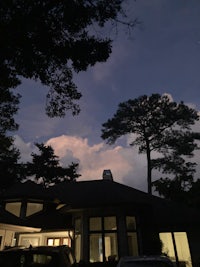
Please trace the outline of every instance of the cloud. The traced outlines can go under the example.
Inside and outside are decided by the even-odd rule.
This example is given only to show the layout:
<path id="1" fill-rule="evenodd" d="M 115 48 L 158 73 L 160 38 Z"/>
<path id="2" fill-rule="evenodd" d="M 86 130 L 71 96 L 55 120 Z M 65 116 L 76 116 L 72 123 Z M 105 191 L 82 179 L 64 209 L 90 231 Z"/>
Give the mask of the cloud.
<path id="1" fill-rule="evenodd" d="M 117 146 L 113 147 L 107 145 L 102 142 L 94 145 L 89 145 L 88 140 L 89 139 L 72 136 L 63 135 L 61 136 L 49 139 L 45 144 L 50 145 L 55 149 L 55 154 L 59 156 L 62 163 L 65 164 L 70 164 L 73 159 L 76 163 L 78 161 L 80 165 L 79 173 L 82 175 L 78 180 L 91 180 L 102 179 L 102 174 L 104 169 L 110 169 L 113 175 L 114 181 L 129 185 L 134 186 L 140 189 L 144 189 L 146 181 L 145 180 L 146 174 L 145 159 L 144 155 L 138 155 L 136 150 L 132 148 L 128 147 Z"/>
<path id="2" fill-rule="evenodd" d="M 137 147 L 129 147 L 130 142 L 134 136 L 129 135 L 121 137 L 117 145 L 109 146 L 103 142 L 89 143 L 88 138 L 70 135 L 61 135 L 59 136 L 48 139 L 45 144 L 52 146 L 57 156 L 59 156 L 61 164 L 65 167 L 73 162 L 79 163 L 79 169 L 78 171 L 81 175 L 78 181 L 87 180 L 95 180 L 102 179 L 103 170 L 110 169 L 113 175 L 114 181 L 130 186 L 143 191 L 147 192 L 147 163 L 145 154 L 138 154 L 138 150 Z M 31 143 L 25 143 L 19 136 L 15 136 L 15 145 L 20 149 L 22 156 L 22 161 L 27 162 L 30 158 L 31 152 L 35 149 Z M 199 163 L 200 154 L 197 150 L 192 161 Z M 193 126 L 193 130 L 199 132 L 200 126 L 200 122 L 198 122 Z M 153 172 L 153 180 L 157 180 L 160 176 L 158 172 Z M 197 166 L 197 173 L 199 173 L 199 164 Z"/>
<path id="3" fill-rule="evenodd" d="M 62 136 L 51 138 L 44 145 L 52 145 L 56 155 L 59 156 L 60 161 L 63 166 L 67 166 L 72 162 L 79 162 L 79 169 L 78 171 L 81 175 L 78 181 L 89 180 L 95 180 L 102 179 L 103 170 L 110 169 L 113 175 L 114 181 L 134 187 L 141 190 L 146 191 L 146 160 L 145 155 L 138 155 L 137 150 L 131 147 L 113 146 L 109 146 L 102 142 L 92 145 L 88 144 L 88 139 L 74 136 L 62 135 Z M 24 162 L 31 161 L 31 152 L 37 153 L 37 148 L 30 143 L 25 143 L 21 137 L 16 135 L 15 138 L 15 144 L 21 152 L 21 161 Z"/>
<path id="4" fill-rule="evenodd" d="M 34 148 L 33 147 L 31 143 L 25 143 L 23 139 L 20 136 L 16 135 L 14 137 L 14 143 L 16 147 L 20 150 L 21 154 L 21 156 L 20 161 L 25 163 L 26 162 L 31 160 L 31 153 L 32 153 Z"/>

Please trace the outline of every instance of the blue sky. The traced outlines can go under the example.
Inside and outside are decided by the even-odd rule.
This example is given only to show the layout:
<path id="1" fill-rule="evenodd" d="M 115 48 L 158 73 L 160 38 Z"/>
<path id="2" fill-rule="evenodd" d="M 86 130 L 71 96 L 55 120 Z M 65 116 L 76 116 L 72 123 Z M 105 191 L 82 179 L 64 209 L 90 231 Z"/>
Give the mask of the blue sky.
<path id="1" fill-rule="evenodd" d="M 73 160 L 79 162 L 82 177 L 78 180 L 101 179 L 103 169 L 111 169 L 115 180 L 142 190 L 146 191 L 146 160 L 145 155 L 138 155 L 137 149 L 130 148 L 126 138 L 111 146 L 106 145 L 101 138 L 101 125 L 113 116 L 120 102 L 136 98 L 144 94 L 150 95 L 154 93 L 168 93 L 177 102 L 182 100 L 188 104 L 200 111 L 200 17 L 200 0 L 127 0 L 126 8 L 129 16 L 133 18 L 137 17 L 142 23 L 129 35 L 125 34 L 125 28 L 119 29 L 117 36 L 113 31 L 113 51 L 107 62 L 97 64 L 86 72 L 80 73 L 74 78 L 83 95 L 80 102 L 81 112 L 79 116 L 74 117 L 68 112 L 65 118 L 50 119 L 45 114 L 45 96 L 48 89 L 41 86 L 39 82 L 25 80 L 17 90 L 22 96 L 20 107 L 16 120 L 21 125 L 16 135 L 16 143 L 22 152 L 22 160 L 29 159 L 35 142 L 44 142 L 53 146 L 57 155 L 59 155 L 63 164 L 68 164 Z M 197 154 L 196 161 L 200 161 Z M 198 130 L 199 125 L 195 125 Z"/>

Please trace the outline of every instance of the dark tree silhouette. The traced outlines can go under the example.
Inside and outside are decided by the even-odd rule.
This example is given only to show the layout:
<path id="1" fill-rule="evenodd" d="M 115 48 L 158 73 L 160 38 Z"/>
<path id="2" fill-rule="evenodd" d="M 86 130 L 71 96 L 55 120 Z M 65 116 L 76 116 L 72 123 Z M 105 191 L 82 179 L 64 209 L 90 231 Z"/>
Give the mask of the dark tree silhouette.
<path id="1" fill-rule="evenodd" d="M 198 148 L 195 139 L 199 139 L 199 134 L 191 132 L 191 127 L 199 118 L 197 111 L 187 106 L 182 102 L 178 103 L 171 101 L 167 95 L 152 94 L 151 96 L 144 95 L 138 98 L 126 102 L 120 103 L 117 111 L 112 118 L 103 124 L 102 134 L 102 138 L 106 140 L 110 144 L 112 144 L 120 137 L 127 134 L 134 134 L 134 139 L 130 146 L 136 145 L 139 146 L 139 153 L 146 153 L 147 159 L 147 173 L 148 193 L 152 194 L 152 169 L 157 167 L 161 169 L 165 167 L 164 161 L 167 162 L 166 157 L 172 154 L 175 159 L 175 157 L 180 159 L 181 155 L 187 155 L 191 156 L 193 151 Z M 152 161 L 152 151 L 157 151 L 165 157 L 156 161 Z M 192 165 L 188 163 L 188 166 L 185 163 L 185 171 L 189 173 L 188 168 L 192 168 Z M 169 172 L 173 170 L 168 169 Z"/>
<path id="2" fill-rule="evenodd" d="M 2 134 L 3 135 L 9 133 L 7 132 L 16 131 L 18 128 L 18 126 L 13 117 L 17 112 L 18 110 L 19 98 L 21 97 L 18 95 L 13 94 L 12 90 L 10 89 L 5 88 L 1 88 L 0 101 L 0 134 Z"/>
<path id="3" fill-rule="evenodd" d="M 1 76 L 0 83 L 0 91 L 3 88 L 13 88 L 20 84 L 23 78 L 28 78 L 38 80 L 43 84 L 50 88 L 47 97 L 46 113 L 51 117 L 58 116 L 64 116 L 67 110 L 71 110 L 73 115 L 79 114 L 80 108 L 76 101 L 80 99 L 81 95 L 73 81 L 73 72 L 85 71 L 89 66 L 93 66 L 97 62 L 105 62 L 108 58 L 112 49 L 112 41 L 103 34 L 98 36 L 98 31 L 93 30 L 96 24 L 97 29 L 102 28 L 109 22 L 120 23 L 119 14 L 123 15 L 122 0 L 62 0 L 64 1 L 18 0 L 10 1 L 4 0 L 0 0 L 0 72 Z M 137 20 L 130 22 L 123 22 L 129 27 L 133 27 L 137 22 Z"/>
<path id="4" fill-rule="evenodd" d="M 14 131 L 18 129 L 18 125 L 15 122 L 13 116 L 18 110 L 19 95 L 14 95 L 11 89 L 2 88 L 0 96 L 0 190 L 6 189 L 15 182 L 21 177 L 21 166 L 18 162 L 20 155 L 19 150 L 15 148 L 14 143 L 14 138 L 8 135 L 9 133 Z"/>
<path id="5" fill-rule="evenodd" d="M 3 135 L 0 135 L 0 191 L 6 189 L 14 183 L 20 180 L 22 175 L 23 169 L 22 165 L 18 163 L 19 158 L 20 160 L 20 155 L 19 150 L 14 147 L 13 142 L 13 138 L 11 137 L 7 137 Z"/>
<path id="6" fill-rule="evenodd" d="M 39 154 L 32 153 L 32 162 L 27 163 L 27 170 L 26 172 L 28 177 L 32 176 L 37 182 L 40 178 L 45 187 L 58 183 L 65 181 L 76 181 L 77 178 L 82 175 L 77 173 L 77 171 L 79 164 L 77 163 L 73 163 L 69 165 L 69 166 L 65 168 L 60 165 L 58 156 L 55 155 L 54 152 L 53 148 L 50 146 L 45 146 L 44 144 L 40 144 L 36 143 L 35 145 L 39 150 Z"/>

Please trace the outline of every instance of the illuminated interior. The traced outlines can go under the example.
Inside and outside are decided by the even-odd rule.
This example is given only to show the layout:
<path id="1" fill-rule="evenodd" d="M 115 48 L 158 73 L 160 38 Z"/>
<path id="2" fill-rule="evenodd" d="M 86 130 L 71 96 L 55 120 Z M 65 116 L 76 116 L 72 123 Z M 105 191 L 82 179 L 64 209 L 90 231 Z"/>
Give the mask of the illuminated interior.
<path id="1" fill-rule="evenodd" d="M 36 213 L 42 210 L 43 210 L 43 204 L 41 203 L 28 202 L 25 206 L 24 203 L 20 202 L 7 202 L 5 206 L 5 210 L 6 210 L 14 215 L 18 217 L 20 217 L 25 213 L 21 211 L 24 210 L 27 217 Z"/>
<path id="2" fill-rule="evenodd" d="M 109 216 L 107 217 L 91 217 L 89 221 L 89 226 L 90 234 L 89 238 L 90 242 L 90 262 L 103 262 L 105 258 L 106 261 L 113 259 L 118 259 L 118 255 L 117 248 L 118 248 L 117 241 L 117 228 L 116 217 L 114 216 Z"/>
<path id="3" fill-rule="evenodd" d="M 43 210 L 43 204 L 39 203 L 31 203 L 29 202 L 27 203 L 26 216 L 29 216 L 38 212 L 42 210 Z"/>
<path id="4" fill-rule="evenodd" d="M 14 215 L 18 217 L 20 217 L 21 207 L 21 202 L 9 202 L 11 203 L 6 203 L 5 207 L 5 211 L 6 210 Z"/>
<path id="5" fill-rule="evenodd" d="M 89 221 L 89 229 L 90 235 L 89 233 L 90 255 L 90 262 L 100 262 L 114 260 L 118 260 L 118 251 L 117 222 L 115 216 L 109 216 L 105 217 L 91 217 Z M 128 247 L 129 251 L 129 255 L 138 256 L 138 247 L 136 227 L 136 221 L 134 216 L 128 216 L 124 219 L 126 219 L 126 230 Z"/>
<path id="6" fill-rule="evenodd" d="M 167 233 L 160 233 L 159 235 L 162 242 L 162 253 L 163 253 L 169 257 L 173 262 L 179 261 L 179 265 L 182 267 L 192 267 L 192 263 L 191 258 L 189 246 L 186 232 L 172 232 L 174 233 L 169 232 Z"/>

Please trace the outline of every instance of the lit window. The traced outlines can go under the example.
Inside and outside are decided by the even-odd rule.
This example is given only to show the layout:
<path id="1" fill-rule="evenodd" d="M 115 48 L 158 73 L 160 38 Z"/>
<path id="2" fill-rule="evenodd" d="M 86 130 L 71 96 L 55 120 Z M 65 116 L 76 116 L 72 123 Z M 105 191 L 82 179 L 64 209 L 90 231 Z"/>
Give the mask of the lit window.
<path id="1" fill-rule="evenodd" d="M 102 229 L 102 227 L 101 218 L 99 217 L 92 217 L 94 218 L 90 218 L 90 231 L 97 231 Z"/>
<path id="2" fill-rule="evenodd" d="M 90 242 L 90 262 L 101 262 L 115 259 L 116 261 L 118 258 L 118 254 L 117 247 L 118 249 L 117 240 L 117 230 L 116 217 L 112 216 L 108 216 L 110 217 L 94 217 L 90 218 L 89 223 L 89 228 L 90 234 L 89 238 Z"/>
<path id="3" fill-rule="evenodd" d="M 134 216 L 126 216 L 126 228 L 127 232 L 128 248 L 128 255 L 131 256 L 138 256 L 138 245 L 137 238 L 136 225 L 136 221 Z"/>
<path id="4" fill-rule="evenodd" d="M 81 248 L 82 232 L 82 222 L 80 218 L 76 218 L 75 221 L 75 256 L 78 262 L 81 260 Z"/>
<path id="5" fill-rule="evenodd" d="M 133 216 L 127 216 L 126 219 L 126 226 L 128 231 L 135 231 L 136 229 L 136 224 L 135 217 Z"/>
<path id="6" fill-rule="evenodd" d="M 53 237 L 51 238 L 47 238 L 47 245 L 50 246 L 55 246 L 66 245 L 71 246 L 71 242 L 69 237 Z"/>
<path id="7" fill-rule="evenodd" d="M 49 238 L 47 241 L 47 245 L 49 246 L 53 246 L 54 244 L 54 239 L 53 238 Z"/>
<path id="8" fill-rule="evenodd" d="M 102 262 L 103 260 L 103 254 L 102 239 L 102 235 L 97 233 L 95 234 L 90 234 L 90 262 Z"/>
<path id="9" fill-rule="evenodd" d="M 104 220 L 104 226 L 105 230 L 116 230 L 117 228 L 116 221 L 116 217 L 112 216 L 113 217 L 105 217 Z"/>
<path id="10" fill-rule="evenodd" d="M 27 216 L 29 216 L 38 212 L 42 210 L 43 208 L 43 204 L 39 203 L 27 203 L 26 217 Z"/>
<path id="11" fill-rule="evenodd" d="M 21 202 L 9 202 L 11 203 L 6 203 L 5 208 L 7 211 L 13 214 L 18 217 L 20 217 L 21 206 Z"/>
<path id="12" fill-rule="evenodd" d="M 178 261 L 180 266 L 182 266 L 191 267 L 192 265 L 190 251 L 186 232 L 175 232 L 173 233 L 170 232 L 166 233 L 160 233 L 159 236 L 162 243 L 162 253 L 163 253 L 169 257 L 173 262 L 177 262 Z"/>
<path id="13" fill-rule="evenodd" d="M 118 248 L 117 241 L 117 233 L 105 233 L 104 239 L 105 249 L 105 256 L 107 260 L 116 260 L 117 258 L 117 246 Z"/>

